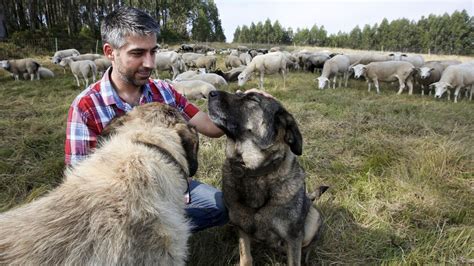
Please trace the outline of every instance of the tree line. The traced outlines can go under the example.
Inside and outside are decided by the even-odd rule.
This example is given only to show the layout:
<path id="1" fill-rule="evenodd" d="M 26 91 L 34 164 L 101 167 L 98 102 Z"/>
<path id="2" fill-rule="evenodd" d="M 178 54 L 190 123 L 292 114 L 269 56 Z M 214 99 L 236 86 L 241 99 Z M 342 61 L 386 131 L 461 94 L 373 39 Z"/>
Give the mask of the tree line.
<path id="1" fill-rule="evenodd" d="M 168 43 L 192 40 L 202 42 L 225 42 L 225 37 L 219 17 L 219 13 L 214 0 L 155 0 L 151 1 L 141 0 L 41 0 L 0 0 L 0 25 L 6 28 L 7 39 L 18 43 L 30 39 L 54 37 L 63 40 L 69 40 L 71 46 L 78 43 L 77 39 L 86 39 L 96 40 L 100 39 L 100 23 L 105 16 L 121 6 L 126 5 L 139 8 L 147 12 L 159 22 L 161 29 L 159 40 Z"/>
<path id="2" fill-rule="evenodd" d="M 380 50 L 425 53 L 474 55 L 474 18 L 468 15 L 466 10 L 452 12 L 452 14 L 436 15 L 431 14 L 427 17 L 422 17 L 417 21 L 411 21 L 405 18 L 394 20 L 390 22 L 385 18 L 379 24 L 365 25 L 362 29 L 358 26 L 354 27 L 349 33 L 339 31 L 337 34 L 328 34 L 323 25 L 319 26 L 315 24 L 310 28 L 297 29 L 295 33 L 291 27 L 285 28 L 277 20 L 273 23 L 268 19 L 264 22 L 253 23 L 237 27 L 233 35 L 233 42 L 246 43 L 300 45 L 347 48 L 369 50 Z"/>

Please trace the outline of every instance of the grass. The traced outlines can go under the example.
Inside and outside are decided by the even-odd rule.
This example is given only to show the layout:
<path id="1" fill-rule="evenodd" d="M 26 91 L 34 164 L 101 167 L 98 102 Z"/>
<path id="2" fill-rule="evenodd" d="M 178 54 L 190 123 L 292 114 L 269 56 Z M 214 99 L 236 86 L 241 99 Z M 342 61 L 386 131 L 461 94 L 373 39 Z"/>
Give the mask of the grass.
<path id="1" fill-rule="evenodd" d="M 397 89 L 389 84 L 381 84 L 381 95 L 367 91 L 365 82 L 351 79 L 349 88 L 318 90 L 314 82 L 314 73 L 289 73 L 286 88 L 282 88 L 282 79 L 278 76 L 266 76 L 265 83 L 266 90 L 280 100 L 297 119 L 304 139 L 303 152 L 299 162 L 306 169 L 308 190 L 312 190 L 323 184 L 331 187 L 317 203 L 325 222 L 323 236 L 309 252 L 310 265 L 329 264 L 453 264 L 472 263 L 474 259 L 474 193 L 474 112 L 473 103 L 463 98 L 458 104 L 421 95 L 396 95 Z M 60 183 L 63 169 L 63 149 L 66 116 L 69 104 L 80 91 L 71 76 L 48 64 L 46 57 L 42 62 L 57 73 L 56 79 L 13 82 L 4 71 L 0 73 L 0 211 L 4 211 L 39 197 Z M 238 263 L 239 254 L 236 234 L 230 225 L 194 234 L 190 240 L 190 254 L 189 265 L 232 265 Z M 215 139 L 201 137 L 200 156 L 200 167 L 196 178 L 219 187 L 221 179 L 220 169 L 224 158 L 225 138 Z M 253 249 L 255 265 L 280 265 L 286 261 L 282 256 L 257 244 Z M 257 79 L 246 84 L 245 88 L 257 87 Z M 195 103 L 207 111 L 206 101 L 200 100 Z M 238 90 L 237 84 L 229 84 L 228 91 Z"/>

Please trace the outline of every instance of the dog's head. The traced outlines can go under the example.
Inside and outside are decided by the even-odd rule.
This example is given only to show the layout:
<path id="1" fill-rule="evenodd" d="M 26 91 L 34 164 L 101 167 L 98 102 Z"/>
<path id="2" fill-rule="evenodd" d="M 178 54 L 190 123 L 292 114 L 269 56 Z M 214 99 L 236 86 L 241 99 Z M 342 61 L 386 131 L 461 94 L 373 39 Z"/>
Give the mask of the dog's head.
<path id="1" fill-rule="evenodd" d="M 102 132 L 101 138 L 106 138 L 122 132 L 141 131 L 133 136 L 133 141 L 139 143 L 152 147 L 154 146 L 159 149 L 163 149 L 163 144 L 167 141 L 154 136 L 152 132 L 161 133 L 165 134 L 165 129 L 170 129 L 178 134 L 181 145 L 184 151 L 188 166 L 188 170 L 189 176 L 193 176 L 196 172 L 198 167 L 198 160 L 197 158 L 199 141 L 197 132 L 195 128 L 187 123 L 179 112 L 174 108 L 164 104 L 158 103 L 151 103 L 138 106 L 131 111 L 124 115 L 113 119 Z M 173 142 L 173 139 L 168 140 Z M 151 135 L 146 134 L 150 132 Z M 168 151 L 172 153 L 175 151 Z"/>
<path id="2" fill-rule="evenodd" d="M 249 168 L 253 165 L 260 165 L 263 160 L 267 160 L 268 155 L 276 151 L 287 150 L 281 146 L 287 146 L 295 155 L 302 155 L 302 137 L 295 120 L 291 114 L 287 112 L 279 102 L 274 99 L 266 97 L 258 93 L 240 93 L 232 94 L 222 91 L 214 91 L 209 94 L 209 100 L 208 104 L 210 117 L 213 122 L 224 131 L 228 138 L 235 143 L 237 151 Z"/>

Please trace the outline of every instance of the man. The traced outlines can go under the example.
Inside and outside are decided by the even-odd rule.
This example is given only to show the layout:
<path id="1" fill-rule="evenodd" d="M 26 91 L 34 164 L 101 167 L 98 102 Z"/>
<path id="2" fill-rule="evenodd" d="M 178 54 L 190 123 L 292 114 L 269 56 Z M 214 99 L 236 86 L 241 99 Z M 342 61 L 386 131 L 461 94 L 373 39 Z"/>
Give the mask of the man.
<path id="1" fill-rule="evenodd" d="M 152 102 L 161 102 L 176 107 L 188 121 L 192 125 L 201 133 L 209 137 L 219 137 L 223 135 L 222 131 L 212 123 L 207 114 L 201 111 L 194 105 L 190 103 L 171 86 L 163 81 L 150 79 L 151 74 L 155 66 L 155 55 L 157 51 L 157 35 L 159 31 L 159 26 L 155 20 L 143 11 L 129 7 L 121 7 L 104 18 L 101 27 L 104 54 L 112 62 L 112 66 L 106 71 L 101 80 L 90 86 L 76 97 L 69 110 L 67 124 L 65 148 L 65 160 L 67 165 L 73 165 L 86 157 L 96 147 L 97 139 L 103 129 L 114 117 L 119 116 L 131 110 L 134 106 Z M 191 179 L 190 184 L 190 195 L 191 201 L 187 206 L 187 213 L 193 225 L 193 231 L 198 231 L 206 228 L 225 224 L 228 220 L 227 211 L 222 200 L 222 193 L 215 188 Z"/>

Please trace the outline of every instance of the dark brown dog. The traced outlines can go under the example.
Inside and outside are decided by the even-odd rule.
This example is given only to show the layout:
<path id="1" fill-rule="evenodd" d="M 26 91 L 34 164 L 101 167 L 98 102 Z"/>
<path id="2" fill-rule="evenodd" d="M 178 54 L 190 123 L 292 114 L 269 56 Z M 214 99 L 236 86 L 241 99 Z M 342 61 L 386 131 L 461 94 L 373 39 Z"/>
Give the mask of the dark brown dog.
<path id="1" fill-rule="evenodd" d="M 239 228 L 240 265 L 251 265 L 250 238 L 266 243 L 270 246 L 281 249 L 283 245 L 288 255 L 288 265 L 300 265 L 302 247 L 306 246 L 315 238 L 322 223 L 319 212 L 313 207 L 305 189 L 304 171 L 297 161 L 297 155 L 302 155 L 302 137 L 295 120 L 276 100 L 264 96 L 258 93 L 244 93 L 231 94 L 221 91 L 214 91 L 209 94 L 209 113 L 212 121 L 217 125 L 222 128 L 227 136 L 226 159 L 223 168 L 223 190 L 225 203 L 228 208 L 231 223 Z"/>

